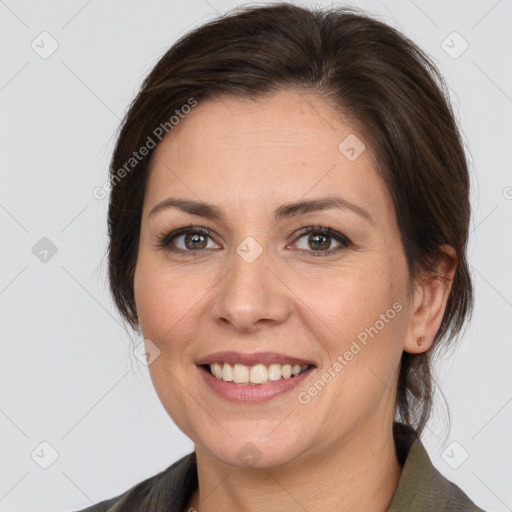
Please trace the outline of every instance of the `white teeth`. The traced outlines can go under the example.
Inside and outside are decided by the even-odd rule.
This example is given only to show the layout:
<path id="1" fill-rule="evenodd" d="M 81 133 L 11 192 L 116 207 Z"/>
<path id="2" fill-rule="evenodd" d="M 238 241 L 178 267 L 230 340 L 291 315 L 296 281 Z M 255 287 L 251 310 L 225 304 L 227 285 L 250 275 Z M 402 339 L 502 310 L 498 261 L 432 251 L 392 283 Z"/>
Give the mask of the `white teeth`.
<path id="1" fill-rule="evenodd" d="M 211 364 L 211 369 L 214 376 L 220 379 L 224 378 L 223 377 L 223 370 L 220 364 L 216 363 L 215 362 L 212 366 Z"/>
<path id="2" fill-rule="evenodd" d="M 251 383 L 259 384 L 264 383 L 268 381 L 268 371 L 266 367 L 262 364 L 257 365 L 250 368 L 250 377 L 249 379 Z"/>
<path id="3" fill-rule="evenodd" d="M 292 373 L 292 366 L 288 364 L 284 364 L 286 365 L 283 365 L 281 371 L 282 377 L 286 379 L 291 377 Z"/>
<path id="4" fill-rule="evenodd" d="M 272 381 L 275 381 L 281 379 L 281 365 L 279 364 L 272 364 L 269 366 L 268 375 L 268 379 Z"/>
<path id="5" fill-rule="evenodd" d="M 228 364 L 224 364 L 223 366 L 222 375 L 222 379 L 225 381 L 233 381 L 233 368 Z"/>
<path id="6" fill-rule="evenodd" d="M 240 364 L 231 365 L 227 363 L 214 363 L 209 365 L 212 375 L 227 382 L 261 384 L 267 383 L 269 381 L 276 381 L 282 378 L 287 379 L 297 376 L 308 369 L 308 365 L 270 364 L 268 367 L 263 364 L 258 364 L 251 367 Z"/>
<path id="7" fill-rule="evenodd" d="M 249 381 L 249 369 L 247 366 L 239 364 L 235 364 L 234 366 L 233 373 L 233 381 L 236 383 L 248 383 Z"/>

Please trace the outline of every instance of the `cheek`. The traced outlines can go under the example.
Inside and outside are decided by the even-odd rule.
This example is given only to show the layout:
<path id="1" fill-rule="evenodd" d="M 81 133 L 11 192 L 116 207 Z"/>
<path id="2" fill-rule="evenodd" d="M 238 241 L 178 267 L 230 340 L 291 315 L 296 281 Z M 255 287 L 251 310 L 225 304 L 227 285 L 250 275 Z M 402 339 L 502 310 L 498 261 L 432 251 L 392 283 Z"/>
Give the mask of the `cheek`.
<path id="1" fill-rule="evenodd" d="M 187 358 L 187 341 L 194 326 L 193 316 L 189 313 L 195 302 L 193 288 L 183 279 L 173 279 L 171 273 L 166 271 L 161 261 L 156 262 L 153 258 L 142 255 L 139 259 L 134 279 L 134 295 L 140 324 L 145 338 L 151 340 L 159 349 L 159 355 L 148 367 L 154 389 L 161 402 L 179 428 L 186 432 L 190 431 L 191 423 L 187 411 L 190 407 L 186 399 L 195 391 L 189 387 L 190 370 L 187 366 L 190 362 L 190 357 Z"/>
<path id="2" fill-rule="evenodd" d="M 344 367 L 343 374 L 355 385 L 359 385 L 370 377 L 370 369 L 385 381 L 391 378 L 400 359 L 407 311 L 406 304 L 405 271 L 399 259 L 385 258 L 375 258 L 361 265 L 340 270 L 325 281 L 306 283 L 302 285 L 302 296 L 308 297 L 308 306 L 323 320 L 320 324 L 325 336 L 318 337 L 325 349 L 331 362 L 341 357 Z"/>
<path id="3" fill-rule="evenodd" d="M 316 314 L 323 322 L 326 329 L 334 336 L 343 334 L 353 336 L 378 320 L 380 314 L 384 314 L 400 296 L 399 290 L 393 283 L 393 277 L 391 271 L 382 262 L 372 261 L 358 266 L 350 265 L 340 267 L 322 275 L 302 277 L 296 284 L 295 293 L 310 309 L 312 314 Z"/>
<path id="4" fill-rule="evenodd" d="M 138 261 L 134 278 L 134 292 L 136 306 L 141 326 L 145 334 L 154 333 L 161 333 L 166 330 L 172 329 L 174 324 L 178 325 L 179 319 L 184 317 L 191 308 L 200 290 L 195 286 L 193 277 L 188 278 L 187 273 L 178 268 L 169 269 L 163 259 L 143 250 Z"/>
<path id="5" fill-rule="evenodd" d="M 170 379 L 166 372 L 179 376 L 179 382 L 186 380 L 192 367 L 194 358 L 193 350 L 198 350 L 191 341 L 204 338 L 200 333 L 201 327 L 206 315 L 206 310 L 215 282 L 215 272 L 205 272 L 191 271 L 192 266 L 169 266 L 161 256 L 148 253 L 141 255 L 135 274 L 134 285 L 135 300 L 140 323 L 144 336 L 156 344 L 162 357 L 149 368 L 158 391 L 157 382 L 161 381 L 168 386 L 164 381 Z M 158 381 L 154 378 L 158 375 Z"/>

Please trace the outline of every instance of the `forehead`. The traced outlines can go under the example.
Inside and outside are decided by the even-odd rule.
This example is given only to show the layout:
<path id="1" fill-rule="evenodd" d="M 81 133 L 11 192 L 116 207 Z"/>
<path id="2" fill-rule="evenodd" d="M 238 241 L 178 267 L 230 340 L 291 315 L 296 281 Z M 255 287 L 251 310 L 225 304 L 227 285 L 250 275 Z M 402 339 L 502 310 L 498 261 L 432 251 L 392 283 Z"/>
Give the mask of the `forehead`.
<path id="1" fill-rule="evenodd" d="M 149 208 L 169 195 L 178 195 L 220 204 L 232 204 L 236 212 L 252 206 L 260 208 L 306 197 L 337 194 L 381 215 L 390 207 L 390 198 L 384 183 L 376 172 L 373 154 L 361 135 L 327 103 L 315 95 L 283 91 L 267 97 L 251 100 L 231 96 L 199 101 L 197 106 L 179 122 L 157 147 L 153 156 L 147 186 L 145 208 Z"/>

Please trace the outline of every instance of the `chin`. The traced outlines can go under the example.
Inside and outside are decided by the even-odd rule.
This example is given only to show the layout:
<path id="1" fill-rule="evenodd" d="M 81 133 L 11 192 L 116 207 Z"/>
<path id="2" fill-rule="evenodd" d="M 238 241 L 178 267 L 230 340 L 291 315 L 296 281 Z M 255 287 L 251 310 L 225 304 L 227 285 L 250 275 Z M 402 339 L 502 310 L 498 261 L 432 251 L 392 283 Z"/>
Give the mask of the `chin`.
<path id="1" fill-rule="evenodd" d="M 235 429 L 231 428 L 231 436 L 220 428 L 213 436 L 211 431 L 205 435 L 199 435 L 199 440 L 195 442 L 197 450 L 198 445 L 220 461 L 228 465 L 240 468 L 255 468 L 259 469 L 272 468 L 293 464 L 307 449 L 308 444 L 314 446 L 314 435 L 309 444 L 304 433 L 300 433 L 298 429 L 283 429 L 278 433 L 274 421 L 271 428 L 255 428 L 254 421 L 241 424 Z"/>

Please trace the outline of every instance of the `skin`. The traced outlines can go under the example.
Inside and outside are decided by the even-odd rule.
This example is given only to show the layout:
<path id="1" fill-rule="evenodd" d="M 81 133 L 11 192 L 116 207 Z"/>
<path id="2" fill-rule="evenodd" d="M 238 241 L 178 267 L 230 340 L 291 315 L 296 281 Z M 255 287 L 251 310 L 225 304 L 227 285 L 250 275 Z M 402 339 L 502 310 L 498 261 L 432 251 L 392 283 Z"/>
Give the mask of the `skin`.
<path id="1" fill-rule="evenodd" d="M 399 361 L 403 350 L 417 352 L 428 350 L 442 319 L 451 284 L 425 278 L 409 289 L 409 275 L 391 196 L 374 167 L 370 146 L 351 162 L 337 149 L 341 141 L 356 131 L 320 98 L 312 94 L 284 91 L 256 101 L 225 96 L 200 102 L 155 149 L 147 184 L 134 285 L 136 305 L 143 335 L 159 348 L 160 354 L 149 367 L 154 387 L 166 411 L 196 446 L 199 486 L 188 505 L 200 511 L 321 510 L 386 510 L 397 487 L 401 469 L 396 457 L 392 432 Z M 203 356 L 223 350 L 248 353 L 274 351 L 314 361 L 316 368 L 298 388 L 264 403 L 232 403 L 218 396 L 205 384 L 194 362 Z M 307 405 L 298 402 L 298 394 L 310 388 L 365 328 L 372 325 L 397 302 L 402 308 Z M 276 221 L 272 212 L 284 203 L 336 194 L 368 211 L 371 221 L 347 209 L 326 209 Z M 349 238 L 352 244 L 332 254 L 315 256 L 321 251 L 306 235 L 295 235 L 301 227 L 328 226 Z M 169 207 L 149 216 L 153 207 L 170 196 L 212 203 L 223 211 L 223 220 L 210 219 Z M 197 256 L 181 235 L 173 240 L 178 253 L 158 246 L 157 236 L 191 224 L 212 231 Z M 250 265 L 235 250 L 250 235 L 262 247 L 262 254 Z M 249 442 L 257 447 L 259 459 L 250 467 L 236 455 Z M 445 246 L 446 259 L 439 268 L 450 279 L 455 269 L 453 249 Z M 335 239 L 327 238 L 327 250 L 341 246 Z M 420 348 L 415 339 L 423 334 L 426 340 Z"/>

